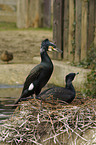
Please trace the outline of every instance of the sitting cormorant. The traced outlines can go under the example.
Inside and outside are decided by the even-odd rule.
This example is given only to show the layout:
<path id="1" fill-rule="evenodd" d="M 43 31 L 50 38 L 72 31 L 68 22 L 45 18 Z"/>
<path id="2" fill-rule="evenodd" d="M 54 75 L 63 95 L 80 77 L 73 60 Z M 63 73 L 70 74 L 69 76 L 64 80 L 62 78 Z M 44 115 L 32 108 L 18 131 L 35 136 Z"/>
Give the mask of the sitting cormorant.
<path id="1" fill-rule="evenodd" d="M 11 52 L 5 51 L 1 54 L 1 60 L 7 62 L 7 63 L 13 59 L 13 54 Z"/>
<path id="2" fill-rule="evenodd" d="M 52 50 L 56 51 L 60 51 L 57 47 L 56 49 L 56 45 L 51 42 L 47 39 L 46 38 L 43 42 L 42 40 L 40 52 L 41 58 L 41 63 L 39 64 L 31 70 L 30 74 L 28 75 L 25 81 L 23 89 L 20 97 L 16 102 L 15 104 L 19 104 L 17 103 L 23 99 L 21 98 L 25 98 L 29 96 L 34 94 L 37 95 L 39 94 L 41 90 L 46 84 L 50 78 L 53 71 L 53 64 L 50 58 L 47 53 L 47 51 L 52 51 Z M 49 47 L 50 46 L 52 47 Z"/>
<path id="3" fill-rule="evenodd" d="M 71 103 L 75 97 L 76 94 L 74 86 L 73 87 L 72 82 L 77 74 L 80 74 L 78 73 L 69 73 L 66 77 L 65 82 L 66 80 L 66 87 L 65 88 L 63 87 L 53 87 L 48 89 L 44 91 L 36 97 L 36 99 L 40 99 L 45 102 L 48 102 L 52 104 L 53 101 L 53 103 L 56 102 L 56 100 L 61 101 L 59 102 L 65 101 L 63 102 Z"/>

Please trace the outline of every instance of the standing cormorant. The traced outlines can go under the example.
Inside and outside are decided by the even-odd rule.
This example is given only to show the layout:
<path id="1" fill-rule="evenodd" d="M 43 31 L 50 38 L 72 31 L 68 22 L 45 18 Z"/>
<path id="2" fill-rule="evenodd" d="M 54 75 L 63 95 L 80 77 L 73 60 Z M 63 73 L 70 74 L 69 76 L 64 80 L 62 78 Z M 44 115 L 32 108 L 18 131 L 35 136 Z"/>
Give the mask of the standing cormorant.
<path id="1" fill-rule="evenodd" d="M 66 87 L 65 88 L 63 87 L 53 87 L 48 89 L 44 91 L 35 98 L 40 99 L 43 101 L 48 102 L 52 104 L 52 100 L 54 102 L 56 102 L 56 100 L 63 102 L 62 101 L 69 103 L 71 103 L 75 97 L 76 94 L 75 89 L 72 83 L 72 82 L 77 74 L 80 74 L 78 73 L 69 73 L 66 77 L 65 82 L 66 80 Z"/>
<path id="2" fill-rule="evenodd" d="M 52 74 L 53 70 L 53 64 L 50 58 L 47 53 L 47 51 L 53 51 L 51 50 L 58 51 L 60 50 L 56 48 L 56 45 L 51 42 L 47 39 L 46 38 L 43 42 L 42 40 L 40 52 L 41 58 L 41 63 L 39 64 L 31 70 L 30 74 L 28 75 L 25 81 L 23 89 L 20 97 L 16 102 L 15 104 L 19 104 L 17 103 L 23 99 L 21 98 L 25 98 L 31 95 L 32 96 L 33 94 L 38 95 L 43 87 L 44 87 L 50 78 Z M 49 47 L 50 46 L 52 47 Z"/>

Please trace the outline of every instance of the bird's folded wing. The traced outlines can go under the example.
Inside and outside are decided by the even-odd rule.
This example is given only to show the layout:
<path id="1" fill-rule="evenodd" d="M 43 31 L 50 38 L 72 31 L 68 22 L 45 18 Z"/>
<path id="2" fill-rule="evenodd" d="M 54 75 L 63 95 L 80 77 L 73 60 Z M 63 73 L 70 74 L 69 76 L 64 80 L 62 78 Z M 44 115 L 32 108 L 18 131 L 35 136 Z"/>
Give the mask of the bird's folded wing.
<path id="1" fill-rule="evenodd" d="M 34 82 L 36 80 L 37 80 L 43 68 L 44 67 L 40 64 L 38 65 L 32 69 L 29 75 L 28 75 L 24 84 L 24 90 L 28 88 L 30 84 Z"/>

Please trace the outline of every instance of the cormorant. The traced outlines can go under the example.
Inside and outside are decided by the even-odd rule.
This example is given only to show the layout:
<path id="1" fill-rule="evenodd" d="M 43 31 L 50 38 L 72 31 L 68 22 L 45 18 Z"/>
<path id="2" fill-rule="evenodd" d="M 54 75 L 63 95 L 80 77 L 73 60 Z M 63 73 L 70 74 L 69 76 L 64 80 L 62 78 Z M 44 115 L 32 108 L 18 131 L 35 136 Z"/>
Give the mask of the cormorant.
<path id="1" fill-rule="evenodd" d="M 43 87 L 44 87 L 50 78 L 52 74 L 53 70 L 53 64 L 50 58 L 47 53 L 47 51 L 52 51 L 52 50 L 56 51 L 60 51 L 57 47 L 56 49 L 56 45 L 51 42 L 47 39 L 46 38 L 43 42 L 42 40 L 40 52 L 41 58 L 41 63 L 36 66 L 32 69 L 30 73 L 27 77 L 25 81 L 24 85 L 20 98 L 17 100 L 15 104 L 19 104 L 17 103 L 23 99 L 21 98 L 25 98 L 31 95 L 32 96 L 33 94 L 38 95 Z M 50 46 L 52 47 L 49 47 Z"/>
<path id="2" fill-rule="evenodd" d="M 45 102 L 48 102 L 52 104 L 53 101 L 53 103 L 56 102 L 56 100 L 57 100 L 61 102 L 64 102 L 62 101 L 69 103 L 71 103 L 75 97 L 76 94 L 74 86 L 73 86 L 72 82 L 77 74 L 80 74 L 78 73 L 69 73 L 66 77 L 65 82 L 66 80 L 66 84 L 65 88 L 63 87 L 53 87 L 46 90 L 40 93 L 36 98 L 36 99 L 40 99 Z"/>
<path id="3" fill-rule="evenodd" d="M 7 63 L 13 59 L 13 54 L 11 52 L 5 51 L 1 54 L 1 60 L 7 62 Z"/>

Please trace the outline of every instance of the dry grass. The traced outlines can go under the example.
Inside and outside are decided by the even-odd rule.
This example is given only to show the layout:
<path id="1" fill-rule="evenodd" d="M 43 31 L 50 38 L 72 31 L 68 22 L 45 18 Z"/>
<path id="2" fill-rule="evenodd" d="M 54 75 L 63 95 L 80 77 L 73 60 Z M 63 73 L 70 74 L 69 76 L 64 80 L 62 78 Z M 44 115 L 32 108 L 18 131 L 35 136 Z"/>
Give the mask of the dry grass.
<path id="1" fill-rule="evenodd" d="M 90 140 L 85 139 L 82 135 L 84 131 L 85 131 L 91 128 L 92 129 L 96 128 L 96 99 L 92 100 L 92 99 L 86 101 L 84 104 L 80 105 L 73 104 L 69 105 L 64 105 L 58 104 L 54 106 L 50 104 L 46 103 L 42 103 L 42 110 L 41 107 L 41 102 L 34 99 L 24 102 L 18 106 L 14 113 L 10 119 L 5 121 L 5 123 L 0 127 L 1 131 L 0 132 L 0 141 L 2 142 L 14 144 L 24 144 L 24 142 L 28 144 L 36 144 L 38 145 L 43 144 L 48 141 L 53 140 L 53 143 L 60 144 L 64 144 L 63 139 L 64 138 L 60 138 L 60 136 L 66 133 L 67 133 L 69 139 L 73 132 L 77 137 L 81 138 L 81 140 L 85 141 L 86 144 L 90 142 Z"/>

